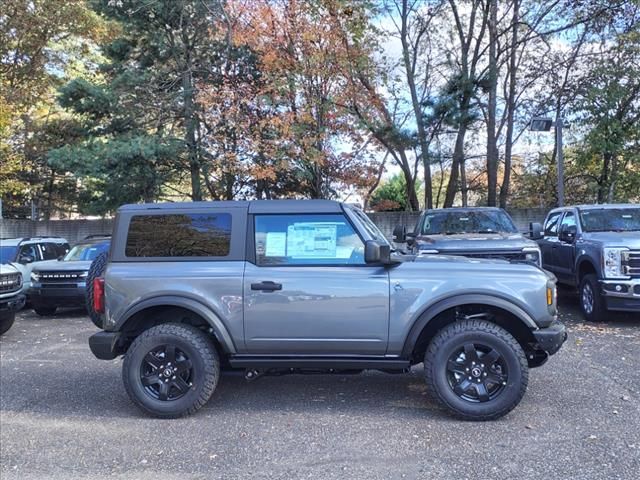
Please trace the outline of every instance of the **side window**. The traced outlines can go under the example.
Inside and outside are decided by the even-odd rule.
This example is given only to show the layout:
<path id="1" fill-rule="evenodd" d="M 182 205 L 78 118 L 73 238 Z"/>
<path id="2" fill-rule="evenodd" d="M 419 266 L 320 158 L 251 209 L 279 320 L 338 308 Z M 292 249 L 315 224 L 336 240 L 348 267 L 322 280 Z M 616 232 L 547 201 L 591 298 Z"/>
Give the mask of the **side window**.
<path id="1" fill-rule="evenodd" d="M 42 255 L 43 260 L 53 260 L 58 258 L 58 254 L 57 249 L 55 244 L 51 243 L 43 243 L 39 245 Z"/>
<path id="2" fill-rule="evenodd" d="M 20 252 L 18 258 L 20 259 L 25 256 L 33 257 L 33 261 L 38 261 L 41 259 L 39 253 L 38 254 L 37 244 L 31 244 L 29 245 L 25 245 L 20 248 Z"/>
<path id="3" fill-rule="evenodd" d="M 131 217 L 124 255 L 128 257 L 223 257 L 229 254 L 231 239 L 231 227 L 232 219 L 229 213 L 201 213 L 196 214 L 138 215 Z"/>
<path id="4" fill-rule="evenodd" d="M 260 215 L 255 217 L 255 238 L 256 262 L 259 266 L 282 265 L 364 265 L 364 243 L 347 220 L 343 215 L 323 215 Z"/>
<path id="5" fill-rule="evenodd" d="M 561 226 L 575 226 L 576 224 L 576 220 L 575 216 L 573 212 L 567 212 L 563 218 L 561 224 Z"/>
<path id="6" fill-rule="evenodd" d="M 544 227 L 544 236 L 557 236 L 558 232 L 558 223 L 563 212 L 558 212 L 551 215 L 547 220 Z"/>

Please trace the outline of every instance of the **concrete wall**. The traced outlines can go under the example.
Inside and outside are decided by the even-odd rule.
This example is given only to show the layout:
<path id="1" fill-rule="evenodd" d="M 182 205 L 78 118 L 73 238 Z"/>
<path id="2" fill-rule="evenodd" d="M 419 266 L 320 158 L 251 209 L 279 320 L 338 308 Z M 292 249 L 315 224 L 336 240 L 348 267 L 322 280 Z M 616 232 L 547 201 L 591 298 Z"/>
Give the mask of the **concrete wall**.
<path id="1" fill-rule="evenodd" d="M 5 219 L 0 221 L 0 238 L 47 236 L 60 236 L 73 243 L 84 238 L 88 235 L 110 233 L 112 229 L 113 219 L 89 220 L 56 220 L 35 222 L 28 220 L 19 220 Z M 412 231 L 420 214 L 411 212 L 380 212 L 368 214 L 387 237 L 391 238 L 393 228 L 397 225 L 405 225 L 408 231 Z M 528 231 L 529 222 L 543 222 L 547 213 L 545 209 L 534 208 L 530 209 L 514 209 L 509 211 L 518 229 L 523 232 Z"/>

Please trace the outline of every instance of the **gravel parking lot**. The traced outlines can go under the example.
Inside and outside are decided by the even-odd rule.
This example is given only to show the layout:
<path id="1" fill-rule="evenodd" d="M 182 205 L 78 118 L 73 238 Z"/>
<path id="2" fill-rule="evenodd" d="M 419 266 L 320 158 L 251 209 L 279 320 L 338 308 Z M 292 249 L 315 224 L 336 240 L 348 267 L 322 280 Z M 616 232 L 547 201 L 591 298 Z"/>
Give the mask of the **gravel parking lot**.
<path id="1" fill-rule="evenodd" d="M 586 325 L 580 320 L 575 297 L 566 294 L 561 302 L 562 316 L 571 332 L 564 349 L 543 367 L 532 371 L 528 392 L 519 407 L 503 419 L 489 423 L 468 423 L 454 420 L 426 400 L 420 365 L 410 375 L 390 375 L 374 372 L 353 376 L 334 375 L 266 377 L 248 384 L 240 375 L 224 375 L 210 403 L 194 417 L 178 420 L 147 419 L 128 400 L 120 379 L 121 360 L 106 362 L 95 359 L 88 350 L 87 337 L 96 330 L 81 311 L 63 311 L 52 318 L 40 318 L 30 311 L 22 312 L 12 330 L 0 340 L 0 476 L 3 480 L 59 478 L 190 479 L 285 479 L 506 478 L 632 479 L 640 472 L 640 319 L 616 314 L 608 324 Z"/>

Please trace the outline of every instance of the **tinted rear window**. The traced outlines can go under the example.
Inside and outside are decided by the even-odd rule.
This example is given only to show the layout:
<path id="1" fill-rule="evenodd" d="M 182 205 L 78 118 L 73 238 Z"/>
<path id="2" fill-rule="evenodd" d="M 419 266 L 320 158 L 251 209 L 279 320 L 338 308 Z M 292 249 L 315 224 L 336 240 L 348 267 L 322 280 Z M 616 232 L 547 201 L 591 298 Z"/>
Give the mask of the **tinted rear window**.
<path id="1" fill-rule="evenodd" d="M 130 223 L 125 250 L 126 257 L 223 257 L 229 254 L 231 238 L 231 215 L 227 213 L 217 213 L 213 214 L 191 214 L 147 215 L 133 216 Z"/>

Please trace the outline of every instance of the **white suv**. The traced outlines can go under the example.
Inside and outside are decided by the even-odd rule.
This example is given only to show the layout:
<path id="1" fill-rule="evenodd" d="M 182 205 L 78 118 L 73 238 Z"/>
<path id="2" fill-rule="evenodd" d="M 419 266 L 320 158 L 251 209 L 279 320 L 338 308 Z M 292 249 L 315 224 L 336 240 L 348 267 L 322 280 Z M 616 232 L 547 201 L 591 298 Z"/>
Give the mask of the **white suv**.
<path id="1" fill-rule="evenodd" d="M 66 254 L 70 249 L 69 244 L 66 239 L 59 237 L 34 237 L 26 238 L 4 238 L 0 240 L 0 264 L 11 264 L 21 272 L 23 280 L 22 293 L 26 293 L 30 286 L 30 282 L 32 268 L 42 262 L 56 259 Z"/>

